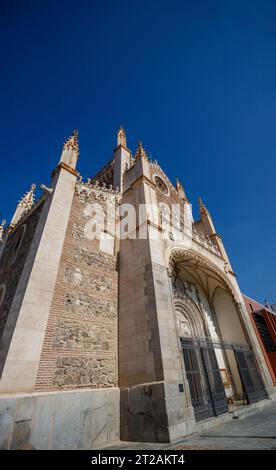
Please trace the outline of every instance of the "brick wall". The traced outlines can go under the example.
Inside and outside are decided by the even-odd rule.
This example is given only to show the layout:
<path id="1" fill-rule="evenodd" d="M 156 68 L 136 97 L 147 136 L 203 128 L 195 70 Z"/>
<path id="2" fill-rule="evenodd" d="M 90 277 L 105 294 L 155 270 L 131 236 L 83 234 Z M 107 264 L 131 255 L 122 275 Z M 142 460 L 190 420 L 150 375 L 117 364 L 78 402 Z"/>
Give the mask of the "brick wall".
<path id="1" fill-rule="evenodd" d="M 115 250 L 113 255 L 99 251 L 99 240 L 89 240 L 86 235 L 85 227 L 91 216 L 89 208 L 94 202 L 100 203 L 104 206 L 107 199 L 115 201 L 116 196 L 107 192 L 96 191 L 84 187 L 75 194 L 68 225 L 46 332 L 36 384 L 36 390 L 47 390 L 70 389 L 89 387 L 109 387 L 116 386 L 118 381 L 117 366 L 117 299 L 118 293 L 117 258 Z"/>

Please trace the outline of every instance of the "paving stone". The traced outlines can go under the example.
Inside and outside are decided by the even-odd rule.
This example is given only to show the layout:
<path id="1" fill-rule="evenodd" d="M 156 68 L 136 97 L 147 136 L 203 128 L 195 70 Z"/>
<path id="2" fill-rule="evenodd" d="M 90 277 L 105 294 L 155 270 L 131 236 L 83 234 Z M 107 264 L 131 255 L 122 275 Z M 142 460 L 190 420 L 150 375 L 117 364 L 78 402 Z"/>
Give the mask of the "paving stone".
<path id="1" fill-rule="evenodd" d="M 144 443 L 124 442 L 121 441 L 111 446 L 105 447 L 107 449 L 146 450 L 168 449 L 181 450 L 262 450 L 260 449 L 271 450 L 276 449 L 276 401 L 269 404 L 260 410 L 256 410 L 254 415 L 229 421 L 223 424 L 214 427 L 190 438 L 183 439 L 171 444 Z"/>

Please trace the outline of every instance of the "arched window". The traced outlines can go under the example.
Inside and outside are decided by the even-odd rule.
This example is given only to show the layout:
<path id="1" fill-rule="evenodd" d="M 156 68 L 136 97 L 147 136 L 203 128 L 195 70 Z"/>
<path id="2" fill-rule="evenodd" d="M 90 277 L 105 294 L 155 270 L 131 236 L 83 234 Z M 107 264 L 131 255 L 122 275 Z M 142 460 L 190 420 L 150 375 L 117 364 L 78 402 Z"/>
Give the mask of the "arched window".
<path id="1" fill-rule="evenodd" d="M 168 195 L 169 195 L 169 190 L 166 184 L 162 178 L 157 175 L 154 176 L 154 181 L 157 187 L 163 194 Z"/>

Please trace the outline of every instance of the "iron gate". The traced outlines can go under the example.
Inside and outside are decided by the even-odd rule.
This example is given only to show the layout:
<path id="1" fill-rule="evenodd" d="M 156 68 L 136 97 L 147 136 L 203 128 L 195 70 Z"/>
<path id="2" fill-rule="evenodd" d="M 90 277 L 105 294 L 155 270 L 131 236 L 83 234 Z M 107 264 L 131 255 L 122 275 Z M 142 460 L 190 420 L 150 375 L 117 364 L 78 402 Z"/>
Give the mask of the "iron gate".
<path id="1" fill-rule="evenodd" d="M 213 342 L 206 340 L 196 340 L 188 338 L 180 338 L 182 347 L 186 371 L 192 403 L 197 421 L 229 411 L 228 410 L 227 401 L 223 384 L 215 352 L 215 348 L 233 350 L 235 357 L 244 393 L 249 404 L 267 398 L 262 379 L 258 369 L 253 351 L 244 345 L 240 345 L 227 343 Z"/>
<path id="2" fill-rule="evenodd" d="M 225 389 L 222 380 L 220 371 L 216 357 L 215 351 L 213 345 L 207 342 L 205 345 L 200 348 L 203 359 L 203 363 L 208 381 L 210 389 L 211 396 L 213 407 L 214 407 L 215 415 L 218 415 L 223 413 L 228 412 L 227 397 L 226 399 Z"/>
<path id="3" fill-rule="evenodd" d="M 181 338 L 181 342 L 183 351 L 184 359 L 191 397 L 193 408 L 194 406 L 195 418 L 198 421 L 216 415 L 223 413 L 228 411 L 227 401 L 224 388 L 219 369 L 215 353 L 214 348 L 211 342 L 196 341 L 188 338 Z"/>
<path id="4" fill-rule="evenodd" d="M 238 349 L 234 347 L 234 352 L 238 367 L 244 392 L 246 396 L 248 403 L 252 403 L 267 398 L 262 379 L 257 367 L 257 366 L 253 352 L 250 350 L 244 350 Z"/>

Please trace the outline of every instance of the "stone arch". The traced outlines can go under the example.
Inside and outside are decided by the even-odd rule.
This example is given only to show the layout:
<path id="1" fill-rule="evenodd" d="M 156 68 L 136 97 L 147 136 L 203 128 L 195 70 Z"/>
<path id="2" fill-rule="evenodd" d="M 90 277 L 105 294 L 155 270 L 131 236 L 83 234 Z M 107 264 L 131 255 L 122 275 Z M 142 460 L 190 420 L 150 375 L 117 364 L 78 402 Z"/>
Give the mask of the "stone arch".
<path id="1" fill-rule="evenodd" d="M 186 295 L 183 299 L 176 299 L 174 303 L 177 324 L 179 335 L 185 337 L 190 337 L 194 339 L 204 338 L 208 335 L 206 322 L 202 314 L 193 299 Z"/>
<path id="2" fill-rule="evenodd" d="M 241 343 L 246 345 L 246 341 L 242 335 L 229 335 L 226 330 L 225 325 L 230 322 L 234 323 L 239 332 L 243 331 L 243 327 L 239 313 L 239 307 L 238 294 L 228 277 L 226 273 L 211 261 L 205 258 L 189 249 L 180 248 L 173 247 L 168 254 L 167 263 L 169 274 L 173 278 L 181 273 L 182 268 L 181 263 L 187 266 L 190 271 L 194 273 L 195 284 L 201 278 L 201 274 L 206 275 L 213 283 L 212 289 L 208 292 L 204 289 L 205 296 L 210 308 L 211 320 L 217 337 L 217 341 L 223 346 L 215 350 L 217 358 L 221 364 L 223 363 L 229 374 L 230 378 L 234 378 L 231 382 L 240 396 L 241 390 L 241 384 L 239 380 L 237 368 L 234 353 L 226 351 L 224 347 L 224 343 Z M 224 292 L 228 300 L 228 307 L 231 303 L 231 308 L 226 308 L 230 316 L 228 319 L 226 313 L 222 310 L 224 307 L 223 302 L 214 306 L 213 301 L 216 295 L 213 293 Z M 200 287 L 205 288 L 204 281 Z M 200 274 L 197 277 L 196 272 Z"/>
<path id="3" fill-rule="evenodd" d="M 169 277 L 175 275 L 175 265 L 178 260 L 185 261 L 189 261 L 194 263 L 198 269 L 199 268 L 206 269 L 217 276 L 220 280 L 224 287 L 226 291 L 230 293 L 234 299 L 236 303 L 239 303 L 238 295 L 234 287 L 231 282 L 223 271 L 211 261 L 205 258 L 191 250 L 179 247 L 172 247 L 168 252 L 166 258 L 166 263 L 168 270 Z"/>
<path id="4" fill-rule="evenodd" d="M 217 286 L 214 291 L 212 295 L 212 301 L 221 333 L 223 337 L 226 342 L 241 344 L 247 344 L 247 340 L 237 306 L 237 304 L 231 293 L 224 289 L 220 286 Z"/>
<path id="5" fill-rule="evenodd" d="M 236 351 L 253 351 L 257 364 L 261 366 L 260 370 L 264 378 L 267 374 L 259 348 L 255 338 L 253 329 L 242 301 L 240 292 L 234 281 L 223 266 L 223 259 L 217 259 L 199 254 L 189 247 L 174 245 L 167 249 L 165 260 L 169 275 L 172 279 L 179 278 L 187 282 L 192 279 L 194 283 L 202 288 L 207 301 L 202 303 L 203 312 L 205 313 L 205 308 L 209 307 L 217 335 L 217 340 L 214 339 L 216 349 L 216 353 L 220 367 L 226 368 L 229 376 L 234 399 L 242 399 L 243 395 L 243 388 L 240 370 L 238 366 Z"/>

